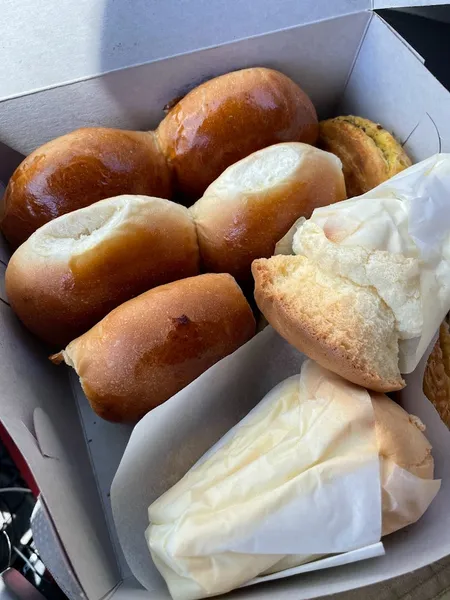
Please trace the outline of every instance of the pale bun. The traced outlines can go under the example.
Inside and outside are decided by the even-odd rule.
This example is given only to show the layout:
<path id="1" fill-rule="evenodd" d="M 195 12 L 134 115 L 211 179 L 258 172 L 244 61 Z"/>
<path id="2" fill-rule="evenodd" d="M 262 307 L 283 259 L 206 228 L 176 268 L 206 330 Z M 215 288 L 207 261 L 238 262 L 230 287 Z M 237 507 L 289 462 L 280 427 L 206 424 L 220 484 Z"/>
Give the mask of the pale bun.
<path id="1" fill-rule="evenodd" d="M 30 154 L 15 171 L 9 182 L 3 199 L 0 203 L 0 228 L 13 248 L 17 247 L 42 225 L 63 214 L 85 207 L 103 199 L 123 194 L 141 194 L 170 199 L 172 192 L 171 175 L 165 159 L 158 146 L 153 133 L 128 131 L 105 128 L 83 128 L 48 142 Z"/>
<path id="2" fill-rule="evenodd" d="M 186 208 L 167 200 L 144 196 L 129 196 L 125 195 L 105 200 L 62 216 L 41 227 L 13 254 L 6 271 L 6 287 L 7 295 L 13 309 L 28 329 L 45 341 L 61 347 L 85 332 L 119 304 L 153 287 L 199 273 L 199 255 L 195 227 Z"/>
<path id="3" fill-rule="evenodd" d="M 335 156 L 306 144 L 293 142 L 274 145 L 254 153 L 231 166 L 210 185 L 203 196 L 190 209 L 196 224 L 203 268 L 207 271 L 230 273 L 240 281 L 250 278 L 252 260 L 272 256 L 277 243 L 300 216 L 309 217 L 316 207 L 328 205 L 346 199 L 345 186 L 341 163 Z"/>
<path id="4" fill-rule="evenodd" d="M 232 72 L 212 79 L 195 88 L 174 106 L 159 126 L 156 133 L 162 149 L 174 172 L 177 189 L 185 196 L 194 199 L 201 196 L 207 187 L 212 182 L 230 165 L 258 150 L 279 142 L 296 141 L 314 144 L 318 136 L 318 123 L 315 109 L 309 97 L 287 76 L 272 69 L 255 67 Z"/>
<path id="5" fill-rule="evenodd" d="M 251 268 L 255 281 L 255 298 L 258 306 L 268 321 L 288 342 L 324 367 L 361 386 L 380 392 L 394 391 L 403 388 L 405 384 L 400 373 L 398 363 L 398 336 L 395 331 L 395 319 L 391 310 L 371 287 L 361 287 L 348 280 L 321 270 L 317 264 L 303 256 L 287 256 L 280 255 L 267 259 L 255 260 Z"/>
<path id="6" fill-rule="evenodd" d="M 63 360 L 74 368 L 80 378 L 81 385 L 94 411 L 104 419 L 119 422 L 135 422 L 150 410 L 167 400 L 218 361 L 234 351 L 255 334 L 255 321 L 251 310 L 235 280 L 228 274 L 205 274 L 167 284 L 149 291 L 121 305 L 85 334 L 69 344 L 65 350 L 51 359 L 56 362 Z"/>

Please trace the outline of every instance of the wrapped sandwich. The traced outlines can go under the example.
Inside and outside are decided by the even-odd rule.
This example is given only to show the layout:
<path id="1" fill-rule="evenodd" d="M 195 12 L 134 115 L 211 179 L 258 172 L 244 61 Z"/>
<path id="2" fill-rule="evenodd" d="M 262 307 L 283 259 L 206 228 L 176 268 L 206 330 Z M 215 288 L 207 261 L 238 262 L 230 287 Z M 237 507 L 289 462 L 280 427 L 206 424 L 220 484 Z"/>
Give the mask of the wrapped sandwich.
<path id="1" fill-rule="evenodd" d="M 440 483 L 433 480 L 434 465 L 430 445 L 424 435 L 422 423 L 384 395 L 372 394 L 308 360 L 302 366 L 301 374 L 290 377 L 272 389 L 254 409 L 193 466 L 183 478 L 150 506 L 146 537 L 154 563 L 164 578 L 175 600 L 192 600 L 226 592 L 247 583 L 259 575 L 277 572 L 315 559 L 319 555 L 349 551 L 378 542 L 381 537 L 416 521 L 423 514 L 438 491 Z"/>

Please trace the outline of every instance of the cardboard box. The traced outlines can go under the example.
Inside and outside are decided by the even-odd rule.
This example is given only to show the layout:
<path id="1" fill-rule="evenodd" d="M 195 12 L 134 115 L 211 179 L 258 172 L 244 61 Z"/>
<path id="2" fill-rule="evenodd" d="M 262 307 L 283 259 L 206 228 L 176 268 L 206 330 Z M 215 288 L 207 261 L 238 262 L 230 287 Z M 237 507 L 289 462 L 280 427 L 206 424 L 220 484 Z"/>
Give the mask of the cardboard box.
<path id="1" fill-rule="evenodd" d="M 24 3 L 15 4 L 1 39 L 12 49 L 11 60 L 0 62 L 0 140 L 24 154 L 49 139 L 83 125 L 101 125 L 141 129 L 154 127 L 163 116 L 162 106 L 197 82 L 224 72 L 253 65 L 277 67 L 298 82 L 312 98 L 321 117 L 349 113 L 365 116 L 393 130 L 416 162 L 440 151 L 450 151 L 450 94 L 429 74 L 420 56 L 371 9 L 406 3 L 363 0 L 287 0 L 277 3 L 266 0 L 245 3 L 235 0 L 176 2 L 136 2 L 131 11 L 114 1 L 104 7 L 85 0 L 76 4 L 62 3 L 57 10 Z M 112 519 L 110 496 L 111 483 L 130 437 L 132 428 L 103 422 L 92 413 L 72 372 L 49 364 L 47 350 L 23 329 L 8 306 L 3 287 L 3 271 L 8 259 L 7 246 L 0 240 L 0 375 L 1 389 L 0 418 L 28 462 L 42 492 L 41 509 L 35 516 L 35 534 L 41 554 L 70 598 L 129 600 L 167 598 L 167 591 L 162 587 L 147 592 L 135 577 L 147 567 L 141 560 L 126 562 Z M 318 573 L 311 573 L 238 591 L 236 597 L 310 598 L 367 585 L 416 569 L 450 553 L 450 472 L 434 504 L 421 522 L 386 539 L 386 556 Z M 437 477 L 443 476 L 449 435 L 430 405 L 422 397 L 419 369 L 411 378 L 404 404 L 420 399 L 423 408 L 418 412 L 428 426 L 435 451 Z M 15 158 L 0 146 L 0 179 L 11 172 Z M 182 463 L 196 460 L 199 446 Z M 205 375 L 219 374 L 220 365 Z M 54 36 L 49 47 L 46 31 Z"/>

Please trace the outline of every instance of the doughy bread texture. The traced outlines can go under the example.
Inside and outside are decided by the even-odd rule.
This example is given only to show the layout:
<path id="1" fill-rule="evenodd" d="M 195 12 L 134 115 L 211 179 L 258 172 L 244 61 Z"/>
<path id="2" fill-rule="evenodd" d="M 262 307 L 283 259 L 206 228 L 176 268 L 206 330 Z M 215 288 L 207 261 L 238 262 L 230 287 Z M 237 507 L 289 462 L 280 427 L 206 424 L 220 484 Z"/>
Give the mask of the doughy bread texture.
<path id="1" fill-rule="evenodd" d="M 231 166 L 207 188 L 203 196 L 189 209 L 196 223 L 203 268 L 208 272 L 229 272 L 240 282 L 251 278 L 251 263 L 255 258 L 272 256 L 277 243 L 299 217 L 310 217 L 315 208 L 344 200 L 346 196 L 341 162 L 333 155 L 306 144 L 294 142 L 274 145 L 254 153 Z"/>

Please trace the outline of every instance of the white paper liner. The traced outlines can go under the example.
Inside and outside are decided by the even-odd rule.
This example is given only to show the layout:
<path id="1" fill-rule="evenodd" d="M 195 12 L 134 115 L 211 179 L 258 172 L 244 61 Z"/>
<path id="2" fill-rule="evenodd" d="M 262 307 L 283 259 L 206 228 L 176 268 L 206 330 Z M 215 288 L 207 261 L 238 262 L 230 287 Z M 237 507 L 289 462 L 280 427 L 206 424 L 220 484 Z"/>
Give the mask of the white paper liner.
<path id="1" fill-rule="evenodd" d="M 271 327 L 267 328 L 232 355 L 224 359 L 167 402 L 144 417 L 134 430 L 113 483 L 111 494 L 113 513 L 119 539 L 127 561 L 134 575 L 147 590 L 163 590 L 166 586 L 151 559 L 144 535 L 148 522 L 147 507 L 184 476 L 187 471 L 223 436 L 247 414 L 279 382 L 299 372 L 305 357 L 282 339 Z M 444 449 L 450 444 L 448 432 L 420 391 L 420 383 L 412 380 L 402 394 L 403 405 L 408 411 L 419 415 L 426 424 L 432 423 L 430 431 L 439 465 L 437 476 L 446 473 L 446 453 L 439 451 L 438 441 Z M 421 521 L 429 523 L 431 517 L 446 523 L 446 514 L 439 496 Z M 396 563 L 384 563 L 383 572 L 399 575 L 411 568 L 410 560 L 398 567 L 398 557 L 396 553 Z M 423 532 L 422 522 L 412 528 L 406 548 L 412 548 L 417 554 L 417 543 L 412 530 Z M 404 529 L 398 539 L 395 534 L 386 538 L 386 544 L 392 550 L 404 536 Z M 443 554 L 434 542 L 427 551 L 438 558 Z M 346 553 L 339 555 L 340 565 L 355 560 Z M 317 569 L 321 561 L 306 564 L 309 570 Z M 276 579 L 289 576 L 290 570 L 276 575 Z M 417 379 L 421 381 L 423 370 L 422 366 L 417 372 Z M 436 517 L 436 507 L 440 507 L 440 516 Z M 355 556 L 366 557 L 364 552 Z M 422 546 L 427 544 L 420 537 Z"/>
<path id="2" fill-rule="evenodd" d="M 422 324 L 420 337 L 399 341 L 399 366 L 402 373 L 410 373 L 415 369 L 444 317 L 450 309 L 450 154 L 437 154 L 409 168 L 363 195 L 332 205 L 316 209 L 310 220 L 323 230 L 333 239 L 338 239 L 338 245 L 363 247 L 367 250 L 379 250 L 419 260 L 420 270 L 419 288 L 421 297 Z M 291 254 L 305 220 L 300 218 L 276 246 L 275 254 Z"/>

